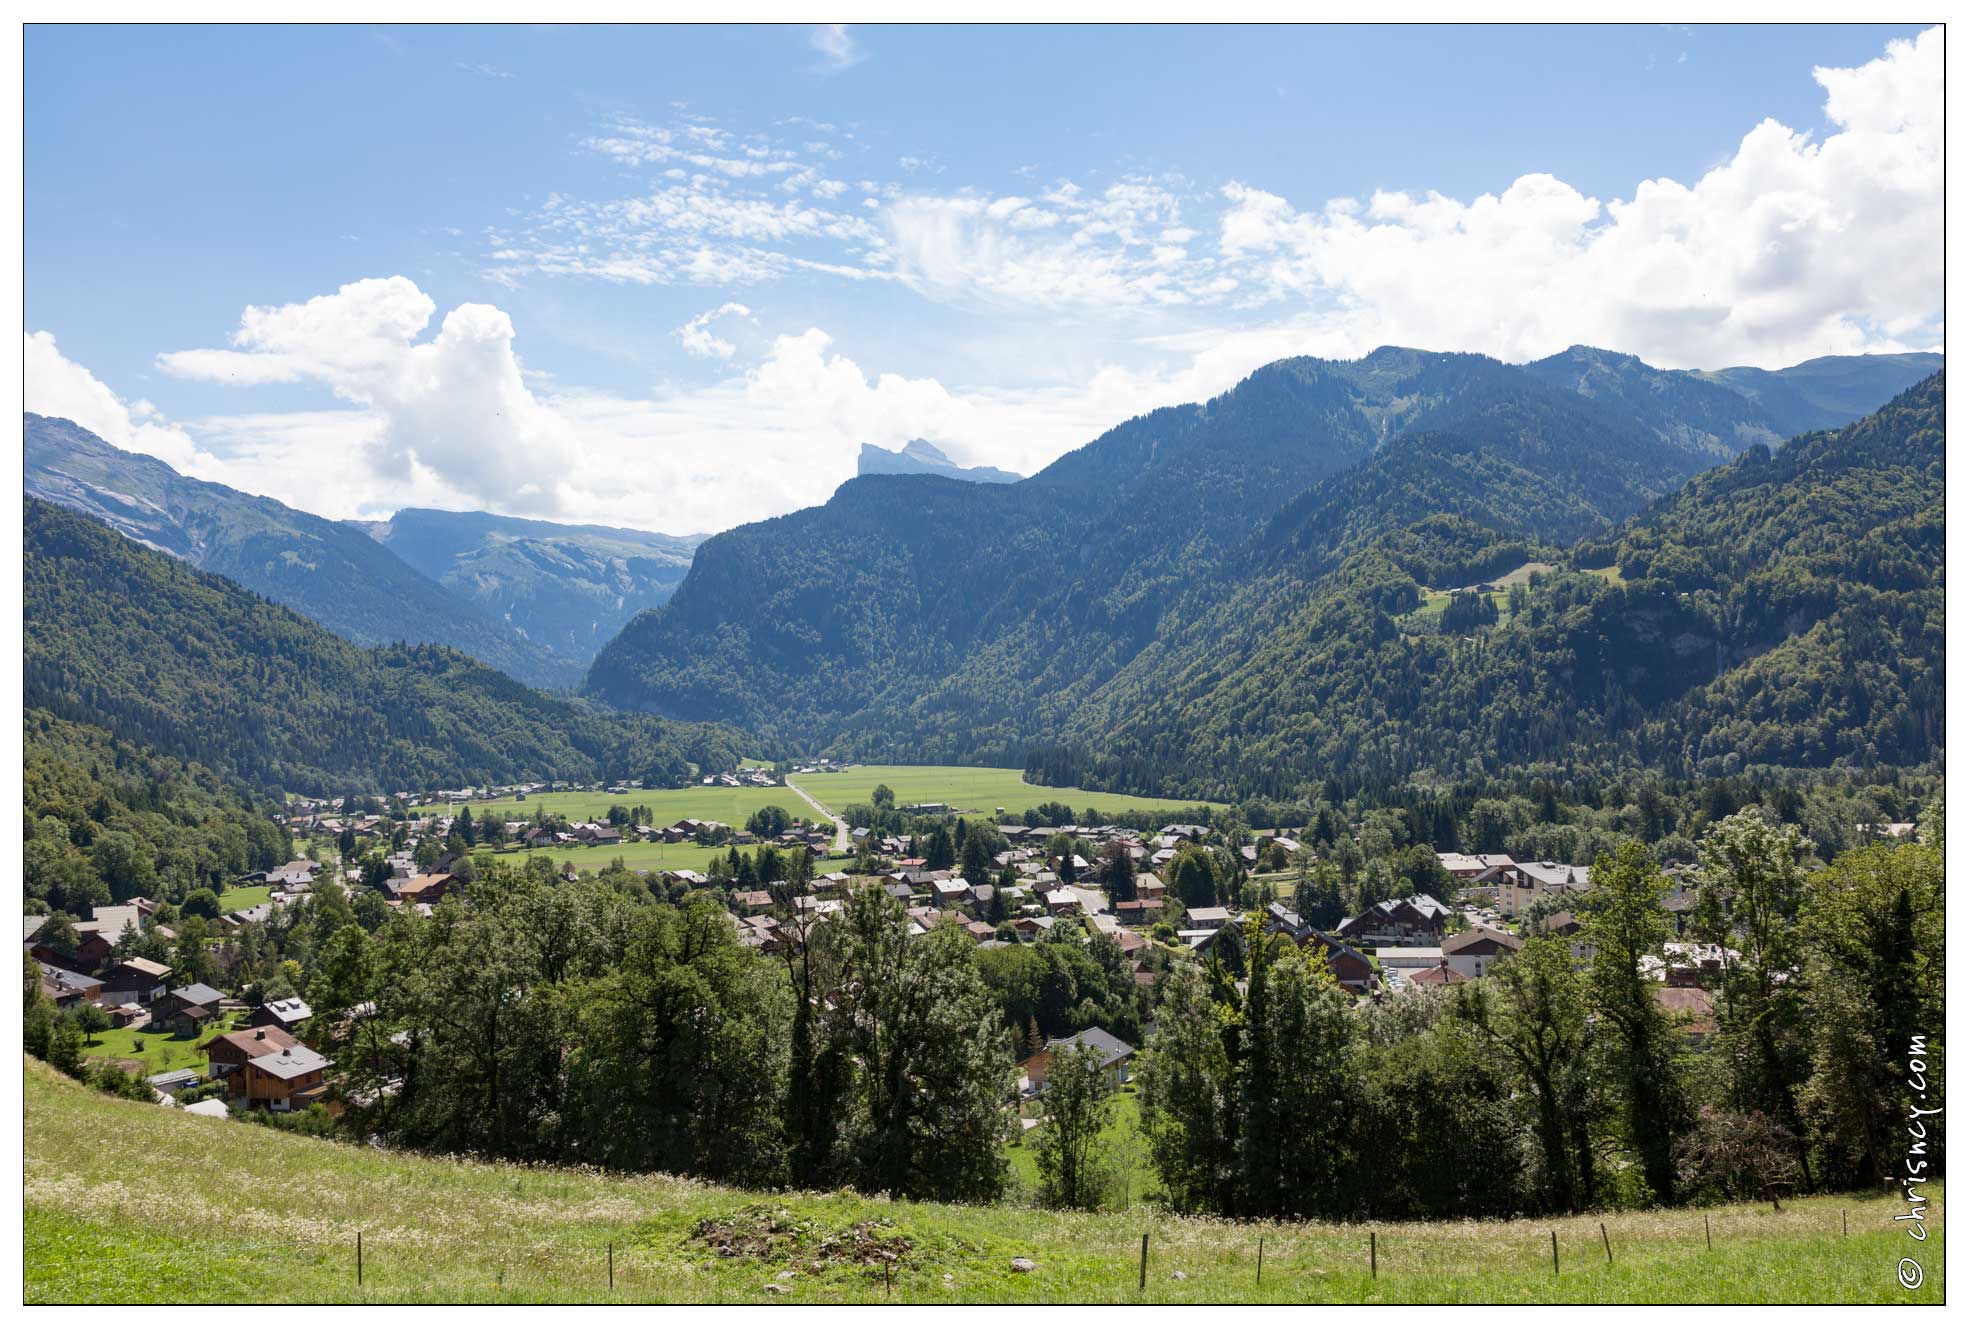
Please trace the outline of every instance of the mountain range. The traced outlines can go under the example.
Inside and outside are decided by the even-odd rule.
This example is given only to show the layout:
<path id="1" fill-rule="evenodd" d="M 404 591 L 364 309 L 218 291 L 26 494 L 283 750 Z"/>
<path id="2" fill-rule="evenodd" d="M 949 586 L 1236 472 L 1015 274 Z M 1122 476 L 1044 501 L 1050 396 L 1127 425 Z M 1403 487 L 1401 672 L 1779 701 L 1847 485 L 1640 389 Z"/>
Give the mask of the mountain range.
<path id="1" fill-rule="evenodd" d="M 182 475 L 159 459 L 118 449 L 69 421 L 27 413 L 24 420 L 25 490 L 30 495 L 94 516 L 134 540 L 221 575 L 289 607 L 358 644 L 429 643 L 446 645 L 537 687 L 571 688 L 599 646 L 636 612 L 662 602 L 680 580 L 699 538 L 411 509 L 381 523 L 339 522 L 290 508 L 276 501 Z"/>
<path id="2" fill-rule="evenodd" d="M 1013 483 L 1023 478 L 1016 473 L 988 466 L 962 467 L 955 463 L 939 448 L 925 440 L 917 439 L 909 442 L 901 449 L 891 451 L 866 442 L 862 445 L 857 462 L 857 476 L 892 474 L 928 474 L 983 483 Z"/>
<path id="3" fill-rule="evenodd" d="M 569 525 L 483 513 L 407 508 L 382 521 L 353 523 L 422 574 L 561 659 L 585 663 L 638 612 L 664 602 L 681 581 L 703 536 L 673 536 L 598 525 Z"/>
<path id="4" fill-rule="evenodd" d="M 144 546 L 89 516 L 28 496 L 24 513 L 24 705 L 263 789 L 375 793 L 530 779 L 642 778 L 658 784 L 683 784 L 698 766 L 725 770 L 738 761 L 741 747 L 727 730 L 608 711 L 591 703 L 538 692 L 447 646 L 395 644 L 364 649 L 231 580 Z"/>
<path id="5" fill-rule="evenodd" d="M 709 538 L 668 603 L 637 616 L 593 661 L 586 688 L 614 704 L 742 726 L 785 748 L 879 760 L 1033 762 L 1035 771 L 1211 798 L 1325 777 L 1340 767 L 1381 775 L 1565 758 L 1569 746 L 1599 734 L 1628 736 L 1595 749 L 1612 760 L 1641 750 L 1671 766 L 1710 769 L 1729 754 L 1671 741 L 1670 714 L 1750 681 L 1760 660 L 1835 614 L 1838 594 L 1798 603 L 1775 638 L 1733 611 L 1755 569 L 1731 566 L 1711 608 L 1661 590 L 1661 577 L 1601 576 L 1642 514 L 1710 491 L 1689 483 L 1719 465 L 1740 478 L 1791 452 L 1790 434 L 1842 428 L 1940 368 L 1940 356 L 1844 357 L 1781 370 L 1663 371 L 1617 353 L 1581 347 L 1520 367 L 1481 357 L 1385 347 L 1355 362 L 1300 358 L 1267 365 L 1213 400 L 1131 419 L 1022 482 L 984 487 L 933 475 L 861 475 L 823 505 Z M 1582 674 L 1581 642 L 1560 636 L 1554 658 L 1523 660 L 1524 707 L 1488 747 L 1433 728 L 1425 678 L 1466 646 L 1480 653 L 1520 638 L 1535 654 L 1549 639 L 1531 630 L 1584 614 L 1612 641 L 1669 654 Z M 1858 738 L 1871 716 L 1836 733 L 1749 744 L 1760 760 L 1807 763 L 1932 755 L 1926 699 L 1901 697 L 1897 734 Z M 1506 625 L 1466 643 L 1417 616 L 1435 592 L 1503 575 L 1525 564 L 1551 567 Z M 1902 483 L 1916 512 L 1941 490 L 1936 466 Z M 1858 519 L 1840 531 L 1864 548 L 1891 537 Z M 1622 670 L 1662 665 L 1667 683 L 1640 688 Z M 1789 502 L 1802 540 L 1825 515 Z M 1513 713 L 1495 693 L 1472 715 L 1464 721 Z M 1921 412 L 1904 404 L 1885 428 L 1907 428 Z M 1912 619 L 1903 646 L 1926 650 Z M 1327 648 L 1350 640 L 1360 658 Z"/>

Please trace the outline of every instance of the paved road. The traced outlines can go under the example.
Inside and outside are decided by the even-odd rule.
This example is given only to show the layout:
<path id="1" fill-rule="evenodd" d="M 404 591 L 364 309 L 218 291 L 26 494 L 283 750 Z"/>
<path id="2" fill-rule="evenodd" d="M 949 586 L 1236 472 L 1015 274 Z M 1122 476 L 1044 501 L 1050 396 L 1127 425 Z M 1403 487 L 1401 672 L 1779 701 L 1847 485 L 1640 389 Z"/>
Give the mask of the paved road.
<path id="1" fill-rule="evenodd" d="M 848 851 L 849 824 L 788 778 L 785 785 L 811 806 L 817 813 L 833 821 L 836 829 L 834 852 L 838 854 L 844 854 Z"/>

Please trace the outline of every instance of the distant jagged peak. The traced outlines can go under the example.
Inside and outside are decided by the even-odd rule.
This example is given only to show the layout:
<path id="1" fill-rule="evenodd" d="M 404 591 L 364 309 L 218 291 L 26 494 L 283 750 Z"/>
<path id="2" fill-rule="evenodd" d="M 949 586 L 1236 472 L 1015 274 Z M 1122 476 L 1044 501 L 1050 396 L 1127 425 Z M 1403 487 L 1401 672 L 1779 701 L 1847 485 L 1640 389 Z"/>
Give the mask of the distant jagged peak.
<path id="1" fill-rule="evenodd" d="M 932 474 L 965 481 L 984 483 L 1012 483 L 1024 478 L 1016 473 L 988 466 L 966 467 L 957 465 L 936 445 L 924 439 L 912 439 L 899 449 L 889 450 L 867 442 L 862 445 L 857 464 L 857 475 Z"/>

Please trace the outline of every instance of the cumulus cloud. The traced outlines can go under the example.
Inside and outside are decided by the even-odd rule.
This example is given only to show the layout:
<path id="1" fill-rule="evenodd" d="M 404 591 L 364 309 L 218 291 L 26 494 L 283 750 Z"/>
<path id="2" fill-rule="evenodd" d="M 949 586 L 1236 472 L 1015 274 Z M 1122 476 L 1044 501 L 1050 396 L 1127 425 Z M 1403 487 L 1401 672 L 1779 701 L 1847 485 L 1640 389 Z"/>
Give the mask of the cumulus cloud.
<path id="1" fill-rule="evenodd" d="M 577 455 L 570 425 L 536 399 L 523 380 L 510 318 L 493 305 L 463 304 L 446 314 L 435 337 L 419 341 L 435 310 L 434 302 L 406 277 L 361 280 L 303 303 L 246 309 L 228 348 L 163 353 L 159 366 L 179 377 L 231 383 L 308 382 L 374 414 L 382 428 L 367 442 L 368 457 L 384 480 L 407 481 L 421 467 L 459 492 L 522 513 L 551 513 L 560 507 L 558 491 Z"/>
<path id="2" fill-rule="evenodd" d="M 1465 202 L 1436 194 L 1383 193 L 1306 210 L 1242 181 L 1225 185 L 1218 245 L 1232 269 L 1269 298 L 1325 307 L 1361 339 L 1478 350 L 1513 360 L 1541 356 L 1580 342 L 1616 347 L 1664 366 L 1781 365 L 1817 355 L 1934 345 L 1940 340 L 1942 237 L 1942 37 L 1936 28 L 1855 70 L 1815 70 L 1835 132 L 1821 140 L 1768 119 L 1745 134 L 1732 158 L 1688 185 L 1665 178 L 1641 182 L 1630 199 L 1603 203 L 1546 174 L 1524 175 L 1500 193 Z"/>

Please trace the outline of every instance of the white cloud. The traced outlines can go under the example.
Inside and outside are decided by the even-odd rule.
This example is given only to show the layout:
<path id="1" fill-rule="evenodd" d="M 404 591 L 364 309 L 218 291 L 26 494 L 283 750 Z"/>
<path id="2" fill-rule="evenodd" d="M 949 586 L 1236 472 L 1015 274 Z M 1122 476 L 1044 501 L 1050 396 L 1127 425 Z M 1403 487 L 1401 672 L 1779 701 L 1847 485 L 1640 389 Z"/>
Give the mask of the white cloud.
<path id="1" fill-rule="evenodd" d="M 1835 132 L 1821 141 L 1767 119 L 1744 136 L 1734 156 L 1689 186 L 1669 179 L 1644 180 L 1629 199 L 1602 204 L 1547 174 L 1525 175 L 1504 191 L 1465 202 L 1435 194 L 1384 193 L 1304 212 L 1275 195 L 1237 181 L 1227 185 L 1218 245 L 1234 270 L 1274 300 L 1304 301 L 1355 332 L 1355 343 L 1391 342 L 1483 351 L 1512 360 L 1540 356 L 1579 342 L 1614 347 L 1664 366 L 1782 365 L 1818 355 L 1934 345 L 1941 337 L 1942 189 L 1942 37 L 1936 28 L 1856 70 L 1815 70 Z"/>
<path id="2" fill-rule="evenodd" d="M 828 67 L 834 70 L 843 70 L 860 62 L 867 57 L 844 23 L 818 24 L 811 32 L 810 45 L 824 56 Z"/>
<path id="3" fill-rule="evenodd" d="M 511 72 L 487 63 L 454 61 L 455 68 L 484 77 L 501 80 L 511 79 L 515 76 Z"/>
<path id="4" fill-rule="evenodd" d="M 25 410 L 50 417 L 68 419 L 122 449 L 154 456 L 184 472 L 196 474 L 206 460 L 187 433 L 163 421 L 148 401 L 127 402 L 85 368 L 62 355 L 51 332 L 37 331 L 24 336 L 24 404 Z"/>
<path id="5" fill-rule="evenodd" d="M 366 451 L 382 480 L 402 483 L 424 467 L 460 493 L 518 512 L 550 513 L 560 506 L 559 492 L 577 455 L 567 420 L 542 405 L 523 382 L 511 322 L 503 311 L 485 304 L 463 304 L 446 314 L 435 338 L 417 342 L 436 309 L 433 301 L 404 276 L 350 282 L 334 294 L 276 308 L 248 307 L 231 339 L 235 348 L 166 353 L 158 358 L 162 368 L 179 377 L 231 383 L 309 382 L 375 414 L 383 424 Z"/>
<path id="6" fill-rule="evenodd" d="M 727 317 L 749 317 L 752 311 L 745 305 L 735 302 L 728 302 L 715 309 L 697 315 L 675 331 L 686 353 L 699 358 L 731 359 L 736 350 L 735 344 L 720 337 L 711 331 L 711 325 L 719 319 Z"/>

